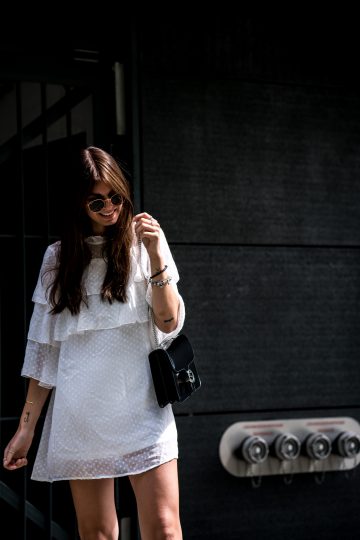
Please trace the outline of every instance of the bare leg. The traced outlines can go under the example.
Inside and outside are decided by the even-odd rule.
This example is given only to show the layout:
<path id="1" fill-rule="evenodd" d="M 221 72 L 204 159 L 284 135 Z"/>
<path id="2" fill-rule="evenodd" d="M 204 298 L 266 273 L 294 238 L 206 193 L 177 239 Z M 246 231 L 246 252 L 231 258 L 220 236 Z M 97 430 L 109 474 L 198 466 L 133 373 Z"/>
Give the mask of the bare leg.
<path id="1" fill-rule="evenodd" d="M 70 480 L 70 485 L 77 518 L 79 533 L 81 540 L 118 540 L 119 534 L 119 530 L 116 510 L 114 496 L 114 478 L 105 478 L 107 479 L 85 480 Z"/>
<path id="2" fill-rule="evenodd" d="M 171 461 L 150 470 L 144 473 L 129 476 L 130 481 L 136 497 L 141 535 L 142 540 L 182 540 L 182 534 L 179 513 L 179 494 L 177 464 L 177 459 Z"/>

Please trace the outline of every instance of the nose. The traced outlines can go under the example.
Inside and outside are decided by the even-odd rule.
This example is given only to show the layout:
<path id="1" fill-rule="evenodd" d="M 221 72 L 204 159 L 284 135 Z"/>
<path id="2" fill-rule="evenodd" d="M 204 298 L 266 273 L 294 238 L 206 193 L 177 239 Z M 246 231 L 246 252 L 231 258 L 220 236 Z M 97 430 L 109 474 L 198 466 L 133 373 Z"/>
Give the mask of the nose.
<path id="1" fill-rule="evenodd" d="M 111 198 L 106 198 L 108 199 L 104 199 L 105 209 L 108 205 L 108 202 L 111 208 L 113 205 Z"/>
<path id="2" fill-rule="evenodd" d="M 112 203 L 111 198 L 104 198 L 102 201 L 104 205 L 102 209 L 99 211 L 102 213 L 107 213 L 113 210 L 113 206 L 114 207 Z"/>

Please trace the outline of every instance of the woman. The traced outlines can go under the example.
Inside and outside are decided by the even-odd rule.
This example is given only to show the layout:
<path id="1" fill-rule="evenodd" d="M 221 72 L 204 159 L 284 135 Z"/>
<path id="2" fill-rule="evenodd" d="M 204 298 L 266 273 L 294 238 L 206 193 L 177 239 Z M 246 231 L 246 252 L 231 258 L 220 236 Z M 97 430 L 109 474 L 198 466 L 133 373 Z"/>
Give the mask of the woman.
<path id="1" fill-rule="evenodd" d="M 153 347 L 149 311 L 151 306 L 159 341 L 177 334 L 183 326 L 185 313 L 183 301 L 177 290 L 178 273 L 163 232 L 158 222 L 145 212 L 133 216 L 129 187 L 121 168 L 109 154 L 97 147 L 89 147 L 81 153 L 81 168 L 74 182 L 74 192 L 68 194 L 67 204 L 73 202 L 72 211 L 66 216 L 67 226 L 61 240 L 47 247 L 33 297 L 34 309 L 30 323 L 22 375 L 29 378 L 27 397 L 17 431 L 5 449 L 3 465 L 7 470 L 15 470 L 27 465 L 27 454 L 32 441 L 36 424 L 50 392 L 51 396 L 31 479 L 43 481 L 69 480 L 81 539 L 96 538 L 117 539 L 119 530 L 114 499 L 114 478 L 128 474 L 136 497 L 142 539 L 182 538 L 180 521 L 177 469 L 178 448 L 176 427 L 171 405 L 162 409 L 157 404 L 149 367 L 148 354 Z"/>

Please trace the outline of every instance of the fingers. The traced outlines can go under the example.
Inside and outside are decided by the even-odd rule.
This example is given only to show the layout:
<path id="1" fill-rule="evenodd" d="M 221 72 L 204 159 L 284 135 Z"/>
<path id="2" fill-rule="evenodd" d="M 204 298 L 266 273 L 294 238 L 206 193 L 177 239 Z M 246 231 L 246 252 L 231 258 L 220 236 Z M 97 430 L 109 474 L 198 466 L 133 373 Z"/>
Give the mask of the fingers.
<path id="1" fill-rule="evenodd" d="M 15 453 L 15 450 L 14 450 L 9 446 L 5 448 L 4 455 L 4 462 L 9 462 L 12 460 Z"/>
<path id="2" fill-rule="evenodd" d="M 27 465 L 28 462 L 26 457 L 16 457 L 16 450 L 14 450 L 10 447 L 7 447 L 4 452 L 3 465 L 5 469 L 12 470 L 20 468 Z"/>
<path id="3" fill-rule="evenodd" d="M 133 219 L 135 226 L 135 232 L 137 236 L 143 237 L 151 239 L 153 237 L 157 237 L 160 229 L 160 223 L 153 217 L 147 213 L 142 213 L 137 215 Z"/>
<path id="4" fill-rule="evenodd" d="M 133 217 L 133 221 L 136 225 L 143 224 L 147 224 L 160 227 L 160 224 L 156 218 L 145 212 L 144 212 Z"/>
<path id="5" fill-rule="evenodd" d="M 149 220 L 154 219 L 150 214 L 146 212 L 142 212 L 134 216 L 133 219 L 134 221 L 138 221 L 144 218 Z"/>
<path id="6" fill-rule="evenodd" d="M 3 463 L 4 468 L 8 470 L 15 470 L 25 466 L 28 464 L 27 458 L 22 458 L 15 459 L 9 458 L 4 458 Z"/>

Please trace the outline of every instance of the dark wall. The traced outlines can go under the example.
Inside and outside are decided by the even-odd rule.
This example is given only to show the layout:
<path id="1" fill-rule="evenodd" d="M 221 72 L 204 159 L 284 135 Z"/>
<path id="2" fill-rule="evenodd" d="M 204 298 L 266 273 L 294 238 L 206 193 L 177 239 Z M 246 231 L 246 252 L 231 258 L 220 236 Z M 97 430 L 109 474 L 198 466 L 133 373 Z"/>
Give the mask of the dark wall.
<path id="1" fill-rule="evenodd" d="M 258 488 L 248 479 L 231 477 L 221 466 L 217 449 L 222 434 L 233 422 L 251 419 L 351 416 L 360 421 L 359 325 L 360 204 L 360 96 L 356 76 L 357 35 L 352 20 L 326 14 L 317 19 L 307 13 L 284 18 L 237 15 L 222 10 L 221 14 L 167 19 L 166 24 L 142 24 L 141 49 L 144 207 L 160 221 L 171 245 L 181 274 L 180 289 L 187 308 L 186 332 L 194 343 L 203 388 L 185 404 L 176 407 L 180 446 L 180 474 L 184 539 L 200 539 L 279 538 L 357 539 L 360 522 L 358 510 L 359 471 L 328 473 L 320 479 L 315 475 L 301 473 L 290 483 L 280 476 L 263 478 Z"/>
<path id="2" fill-rule="evenodd" d="M 43 35 L 41 46 L 35 46 L 32 39 L 27 47 L 11 40 L 5 44 L 0 40 L 0 179 L 6 201 L 0 216 L 0 248 L 2 255 L 0 274 L 0 437 L 1 454 L 16 430 L 26 394 L 27 382 L 20 374 L 23 362 L 28 328 L 33 307 L 31 300 L 46 246 L 58 239 L 72 191 L 74 159 L 78 159 L 80 149 L 90 144 L 95 144 L 115 153 L 118 159 L 125 159 L 128 146 L 125 136 L 115 133 L 115 98 L 113 61 L 122 62 L 127 55 L 120 39 L 113 43 L 112 52 L 84 42 L 70 48 L 70 36 L 61 42 L 47 41 Z M 32 482 L 31 475 L 44 417 L 43 413 L 36 430 L 35 438 L 28 455 L 29 466 L 12 473 L 0 467 L 0 492 L 1 538 L 10 530 L 12 538 L 34 540 L 78 538 L 75 515 L 68 482 Z M 128 481 L 124 478 L 116 481 L 116 500 L 119 510 L 119 518 L 133 516 L 134 539 L 136 532 L 136 506 Z"/>
<path id="3" fill-rule="evenodd" d="M 125 15 L 105 22 L 109 33 L 106 43 L 98 38 L 98 22 L 76 28 L 76 46 L 64 32 L 54 51 L 41 32 L 40 43 L 29 60 L 21 51 L 13 57 L 8 52 L 19 49 L 13 38 L 1 55 L 0 76 L 6 81 L 29 81 L 87 87 L 94 93 L 93 119 L 95 143 L 124 153 L 133 177 L 138 203 L 160 220 L 171 246 L 182 277 L 179 286 L 188 310 L 185 330 L 194 344 L 203 387 L 185 404 L 175 407 L 179 432 L 181 507 L 184 539 L 230 540 L 245 537 L 279 539 L 357 539 L 360 522 L 358 509 L 359 470 L 256 479 L 231 477 L 223 468 L 218 456 L 220 438 L 229 425 L 239 421 L 310 417 L 350 416 L 360 420 L 359 323 L 360 214 L 359 207 L 359 165 L 360 99 L 357 77 L 358 43 L 357 17 L 346 11 L 346 15 L 323 13 L 319 18 L 302 6 L 302 13 L 260 15 L 234 14 L 225 4 L 198 16 L 174 5 L 149 18 L 140 10 L 131 29 Z M 44 176 L 34 150 L 0 166 L 2 178 L 24 178 L 14 186 L 16 200 L 26 199 L 19 219 L 13 219 L 11 204 L 0 215 L 2 254 L 15 263 L 2 269 L 1 308 L 1 440 L 6 441 L 15 428 L 26 385 L 18 377 L 23 358 L 24 338 L 30 312 L 30 299 L 44 248 L 50 236 L 56 236 L 56 193 L 49 191 L 48 215 L 32 214 L 33 195 L 26 184 Z M 70 532 L 75 530 L 67 485 L 45 486 L 29 481 L 30 467 L 17 476 L 2 473 L 2 479 L 19 497 L 15 505 L 2 504 L 2 517 L 18 538 L 50 538 L 51 518 Z M 114 133 L 113 85 L 103 82 L 112 76 L 112 60 L 126 62 L 128 133 L 121 141 Z M 64 48 L 98 51 L 108 77 L 93 73 L 93 63 L 63 62 Z M 23 516 L 31 514 L 25 499 L 46 515 L 46 533 Z M 120 485 L 120 515 L 134 515 L 133 501 L 125 486 Z M 48 177 L 60 183 L 63 170 L 51 170 L 51 158 Z M 48 146 L 45 126 L 41 125 L 44 146 Z M 89 42 L 78 37 L 87 31 Z M 32 38 L 24 47 L 34 47 Z"/>

